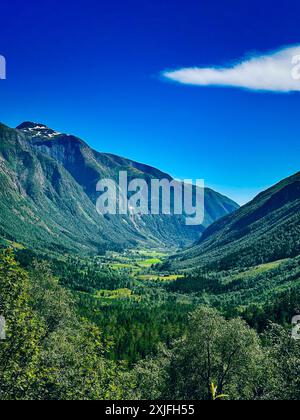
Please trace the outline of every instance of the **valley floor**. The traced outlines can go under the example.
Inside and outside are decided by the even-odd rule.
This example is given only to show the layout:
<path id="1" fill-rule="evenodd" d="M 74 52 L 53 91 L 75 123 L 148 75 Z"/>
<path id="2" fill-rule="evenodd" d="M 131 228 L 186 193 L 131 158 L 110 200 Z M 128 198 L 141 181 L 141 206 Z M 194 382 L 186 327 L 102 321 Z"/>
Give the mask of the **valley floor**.
<path id="1" fill-rule="evenodd" d="M 14 343 L 13 348 L 28 349 L 29 366 L 24 361 L 18 351 L 9 369 L 13 383 L 15 375 L 35 378 L 32 384 L 33 399 L 36 391 L 41 399 L 73 399 L 150 399 L 172 398 L 183 399 L 211 399 L 210 390 L 205 384 L 198 389 L 199 378 L 190 384 L 188 379 L 172 378 L 173 373 L 182 368 L 182 378 L 196 368 L 190 365 L 185 350 L 194 354 L 201 373 L 200 366 L 206 356 L 199 349 L 206 346 L 205 341 L 214 337 L 211 351 L 218 357 L 225 357 L 231 346 L 238 346 L 233 352 L 249 347 L 249 353 L 238 356 L 230 386 L 226 388 L 229 399 L 280 399 L 281 392 L 288 399 L 297 399 L 300 386 L 292 381 L 289 385 L 280 384 L 278 376 L 286 383 L 291 382 L 291 374 L 279 371 L 280 364 L 299 365 L 299 343 L 291 339 L 291 321 L 294 315 L 300 312 L 300 257 L 277 261 L 252 267 L 217 272 L 197 269 L 186 272 L 171 271 L 168 255 L 165 251 L 133 250 L 121 253 L 109 252 L 101 256 L 86 258 L 65 255 L 49 256 L 37 254 L 16 245 L 13 251 L 2 251 L 0 265 L 0 287 L 4 302 L 11 302 L 4 308 L 8 318 L 18 332 L 10 337 L 7 348 L 1 347 L 3 358 L 10 352 L 10 340 L 21 340 L 24 334 L 30 334 L 19 347 Z M 269 364 L 263 370 L 268 372 L 268 380 L 258 393 L 257 387 L 262 378 L 250 363 L 264 356 Z M 22 383 L 19 387 L 0 388 L 6 399 L 25 398 Z M 70 388 L 69 384 L 75 380 L 72 375 L 79 370 L 80 392 Z M 89 368 L 96 376 L 87 388 L 82 388 Z M 216 371 L 211 377 L 211 383 L 216 382 L 220 374 L 216 358 Z M 242 383 L 244 378 L 256 374 L 251 385 Z M 9 382 L 0 361 L 0 378 Z M 285 346 L 289 346 L 291 360 L 286 360 Z M 20 296 L 15 294 L 14 285 L 20 287 Z M 273 390 L 274 374 L 279 385 Z M 273 373 L 275 359 L 279 370 Z M 109 378 L 109 383 L 103 384 L 103 377 Z M 211 335 L 205 336 L 205 331 L 211 329 Z M 178 388 L 172 392 L 174 382 Z M 188 388 L 181 390 L 183 382 Z M 245 374 L 246 359 L 249 365 Z M 31 342 L 27 348 L 24 342 Z M 224 324 L 221 330 L 218 324 Z"/>
<path id="2" fill-rule="evenodd" d="M 110 356 L 115 360 L 125 360 L 131 365 L 146 356 L 156 354 L 161 342 L 169 345 L 184 333 L 190 313 L 198 306 L 203 304 L 216 308 L 228 318 L 240 316 L 260 332 L 265 330 L 269 322 L 277 322 L 288 327 L 294 315 L 300 312 L 300 258 L 282 260 L 247 268 L 243 268 L 219 272 L 205 272 L 193 271 L 181 273 L 169 271 L 167 263 L 169 255 L 164 251 L 139 250 L 122 253 L 109 252 L 103 257 L 98 257 L 86 263 L 118 276 L 117 285 L 113 281 L 108 288 L 100 287 L 87 291 L 80 285 L 73 290 L 77 300 L 79 313 L 99 326 L 107 337 L 113 338 L 114 344 Z"/>

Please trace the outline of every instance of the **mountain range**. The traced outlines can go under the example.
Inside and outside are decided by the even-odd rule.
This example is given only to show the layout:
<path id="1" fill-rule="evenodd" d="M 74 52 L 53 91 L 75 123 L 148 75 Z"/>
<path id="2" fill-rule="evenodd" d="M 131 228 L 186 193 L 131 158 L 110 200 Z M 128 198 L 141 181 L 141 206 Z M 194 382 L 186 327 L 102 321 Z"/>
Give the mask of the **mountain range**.
<path id="1" fill-rule="evenodd" d="M 15 129 L 0 124 L 0 241 L 43 251 L 71 252 L 89 254 L 100 253 L 108 249 L 121 249 L 138 246 L 159 248 L 176 248 L 190 245 L 199 239 L 204 230 L 217 220 L 236 211 L 239 207 L 234 201 L 210 189 L 205 188 L 205 219 L 203 225 L 195 227 L 186 226 L 183 216 L 170 215 L 152 216 L 100 216 L 96 210 L 96 202 L 97 198 L 96 185 L 100 179 L 107 178 L 117 180 L 120 171 L 127 171 L 129 178 L 141 178 L 149 182 L 152 178 L 173 180 L 170 176 L 150 166 L 110 154 L 97 152 L 76 136 L 59 133 L 42 124 L 29 122 L 24 122 Z"/>
<path id="2" fill-rule="evenodd" d="M 219 220 L 207 228 L 201 237 L 194 246 L 174 256 L 170 262 L 175 269 L 186 269 L 205 268 L 216 271 L 225 270 L 237 267 L 249 267 L 298 256 L 300 252 L 300 171 L 258 195 L 255 199 L 235 212 Z"/>

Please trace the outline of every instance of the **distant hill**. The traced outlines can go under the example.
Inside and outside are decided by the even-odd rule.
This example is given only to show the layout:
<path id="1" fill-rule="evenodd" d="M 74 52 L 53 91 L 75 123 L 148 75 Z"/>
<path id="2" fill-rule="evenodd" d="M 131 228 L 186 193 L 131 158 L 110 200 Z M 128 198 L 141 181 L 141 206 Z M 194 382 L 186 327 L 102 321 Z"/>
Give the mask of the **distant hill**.
<path id="1" fill-rule="evenodd" d="M 95 207 L 97 198 L 96 185 L 100 178 L 110 178 L 117 179 L 120 171 L 127 171 L 130 177 L 145 179 L 149 181 L 153 178 L 171 178 L 170 176 L 152 167 L 120 157 L 92 150 L 85 142 L 75 136 L 58 133 L 42 124 L 25 122 L 13 130 L 0 123 L 0 236 L 3 242 L 14 242 L 34 249 L 91 254 L 102 252 L 106 249 L 120 249 L 133 246 L 164 247 L 173 248 L 190 245 L 198 239 L 206 227 L 219 218 L 236 210 L 239 206 L 231 200 L 209 189 L 205 190 L 206 206 L 206 218 L 203 226 L 195 227 L 186 226 L 181 216 L 111 216 L 99 217 Z"/>
<path id="2" fill-rule="evenodd" d="M 297 173 L 257 196 L 253 201 L 241 208 L 237 212 L 225 217 L 209 226 L 195 246 L 175 256 L 170 263 L 175 267 L 183 269 L 204 267 L 218 271 L 238 267 L 248 267 L 293 257 L 300 255 L 300 173 Z"/>

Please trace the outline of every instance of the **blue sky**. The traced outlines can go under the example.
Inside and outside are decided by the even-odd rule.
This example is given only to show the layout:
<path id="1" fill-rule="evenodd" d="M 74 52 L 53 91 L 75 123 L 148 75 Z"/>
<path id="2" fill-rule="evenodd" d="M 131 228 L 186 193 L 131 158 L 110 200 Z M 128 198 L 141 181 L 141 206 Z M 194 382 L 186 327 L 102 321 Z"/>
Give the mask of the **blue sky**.
<path id="1" fill-rule="evenodd" d="M 300 1 L 238 0 L 121 0 L 99 1 L 93 0 L 26 2 L 13 0 L 1 4 L 0 53 L 7 59 L 7 80 L 0 80 L 0 120 L 13 127 L 25 120 L 42 122 L 60 131 L 77 134 L 98 150 L 122 155 L 157 167 L 179 178 L 204 178 L 207 185 L 243 203 L 265 188 L 299 170 L 300 134 L 300 92 L 285 93 L 263 92 L 227 87 L 198 86 L 173 83 L 162 77 L 162 72 L 191 67 L 205 67 L 226 66 L 246 56 L 264 54 L 282 47 L 300 44 Z"/>

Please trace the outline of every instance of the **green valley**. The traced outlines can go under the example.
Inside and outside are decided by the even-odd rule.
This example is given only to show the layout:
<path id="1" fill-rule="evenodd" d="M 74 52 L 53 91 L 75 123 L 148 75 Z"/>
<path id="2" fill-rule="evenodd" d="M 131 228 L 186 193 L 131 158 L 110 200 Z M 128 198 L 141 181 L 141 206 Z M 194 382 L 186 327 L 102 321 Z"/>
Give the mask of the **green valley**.
<path id="1" fill-rule="evenodd" d="M 95 186 L 99 176 L 115 176 L 121 168 L 147 179 L 167 176 L 156 169 L 121 158 L 93 151 L 80 139 L 58 133 L 42 125 L 24 123 L 15 130 L 0 125 L 0 314 L 7 322 L 6 340 L 0 343 L 0 398 L 6 400 L 20 399 L 59 400 L 143 400 L 147 399 L 214 400 L 218 392 L 233 400 L 299 400 L 299 341 L 292 338 L 292 319 L 300 310 L 300 247 L 299 237 L 300 175 L 296 174 L 262 193 L 250 203 L 240 208 L 232 201 L 211 190 L 206 190 L 207 217 L 203 226 L 188 228 L 177 215 L 141 217 L 100 217 L 95 210 Z"/>

